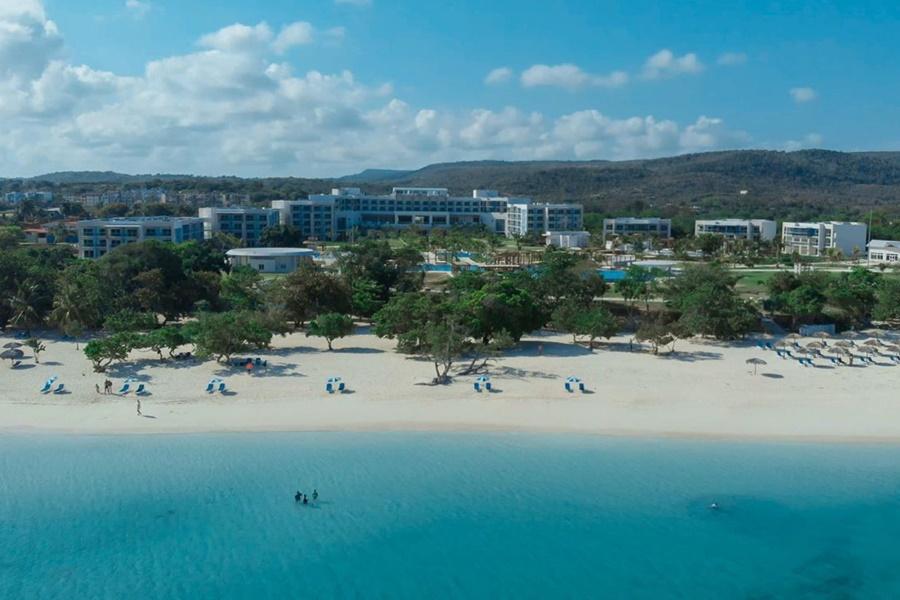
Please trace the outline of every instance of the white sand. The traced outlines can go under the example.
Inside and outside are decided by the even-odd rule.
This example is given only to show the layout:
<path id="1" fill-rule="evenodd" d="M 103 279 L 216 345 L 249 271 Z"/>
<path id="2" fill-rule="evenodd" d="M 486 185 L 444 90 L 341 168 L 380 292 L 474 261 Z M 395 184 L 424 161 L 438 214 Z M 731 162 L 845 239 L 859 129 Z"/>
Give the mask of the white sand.
<path id="1" fill-rule="evenodd" d="M 96 374 L 73 342 L 47 341 L 41 364 L 11 371 L 6 360 L 0 366 L 0 432 L 157 433 L 250 431 L 371 430 L 524 430 L 660 436 L 664 435 L 804 439 L 900 441 L 900 366 L 804 368 L 793 361 L 783 361 L 749 343 L 734 345 L 680 343 L 672 357 L 629 351 L 625 337 L 591 353 L 562 336 L 532 337 L 489 368 L 496 393 L 474 393 L 471 377 L 461 377 L 449 386 L 426 386 L 435 373 L 431 364 L 394 353 L 392 342 L 363 333 L 335 343 L 336 352 L 326 352 L 323 340 L 296 335 L 276 339 L 273 350 L 258 354 L 269 361 L 269 370 L 253 376 L 211 361 L 204 363 L 159 362 L 154 355 L 134 353 L 132 363 L 112 367 L 107 375 Z M 144 417 L 136 416 L 134 397 L 96 395 L 95 385 L 106 377 L 113 379 L 117 391 L 126 376 L 145 382 L 152 395 L 142 398 Z M 333 374 L 344 378 L 353 392 L 329 396 L 324 390 L 325 379 Z M 203 390 L 211 376 L 224 376 L 233 395 L 207 395 Z M 39 388 L 53 374 L 71 391 L 64 395 L 40 395 Z M 567 394 L 562 385 L 568 375 L 582 376 L 591 394 Z M 769 362 L 755 377 L 745 359 L 758 356 Z"/>

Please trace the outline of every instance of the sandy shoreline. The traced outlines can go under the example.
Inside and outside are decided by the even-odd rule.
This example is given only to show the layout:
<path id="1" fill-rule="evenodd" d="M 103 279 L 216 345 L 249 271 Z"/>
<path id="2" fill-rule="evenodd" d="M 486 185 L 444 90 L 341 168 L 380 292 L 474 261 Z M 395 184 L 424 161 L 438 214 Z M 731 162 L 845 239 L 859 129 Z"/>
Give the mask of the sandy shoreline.
<path id="1" fill-rule="evenodd" d="M 271 351 L 256 354 L 269 361 L 269 368 L 253 375 L 212 362 L 159 362 L 154 355 L 134 353 L 132 363 L 114 367 L 107 375 L 118 390 L 127 376 L 145 384 L 151 395 L 142 399 L 143 418 L 136 415 L 135 397 L 98 395 L 94 386 L 104 380 L 70 341 L 47 341 L 41 364 L 14 370 L 0 365 L 0 433 L 119 434 L 162 434 L 232 432 L 345 431 L 428 431 L 572 433 L 622 436 L 834 442 L 900 443 L 900 366 L 836 367 L 805 368 L 759 349 L 751 342 L 736 344 L 679 343 L 676 355 L 658 356 L 630 349 L 624 336 L 593 352 L 573 345 L 568 337 L 552 335 L 525 338 L 521 346 L 492 364 L 490 371 L 497 392 L 477 394 L 472 388 L 472 377 L 460 377 L 451 386 L 426 386 L 434 371 L 430 364 L 394 353 L 392 343 L 363 333 L 337 342 L 335 353 L 324 352 L 324 341 L 299 335 L 277 338 Z M 343 376 L 352 393 L 331 396 L 323 390 L 327 376 Z M 56 375 L 70 393 L 63 395 L 41 395 L 39 389 L 50 375 Z M 231 395 L 207 395 L 203 390 L 211 376 L 225 378 Z M 588 386 L 588 394 L 565 393 L 562 382 L 570 375 L 580 376 Z M 768 361 L 755 377 L 745 361 L 753 356 Z"/>

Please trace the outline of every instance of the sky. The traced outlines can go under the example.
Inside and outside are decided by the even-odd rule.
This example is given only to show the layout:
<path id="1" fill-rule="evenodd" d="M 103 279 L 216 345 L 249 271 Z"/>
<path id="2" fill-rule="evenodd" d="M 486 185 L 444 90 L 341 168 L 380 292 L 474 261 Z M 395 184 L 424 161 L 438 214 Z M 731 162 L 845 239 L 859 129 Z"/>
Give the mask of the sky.
<path id="1" fill-rule="evenodd" d="M 330 177 L 372 168 L 417 168 L 435 162 L 466 160 L 572 160 L 645 158 L 734 148 L 869 150 L 900 150 L 900 2 L 885 0 L 655 0 L 547 0 L 528 2 L 509 0 L 0 0 L 0 177 L 27 176 L 59 170 L 113 170 L 130 173 L 188 173 L 206 175 Z"/>

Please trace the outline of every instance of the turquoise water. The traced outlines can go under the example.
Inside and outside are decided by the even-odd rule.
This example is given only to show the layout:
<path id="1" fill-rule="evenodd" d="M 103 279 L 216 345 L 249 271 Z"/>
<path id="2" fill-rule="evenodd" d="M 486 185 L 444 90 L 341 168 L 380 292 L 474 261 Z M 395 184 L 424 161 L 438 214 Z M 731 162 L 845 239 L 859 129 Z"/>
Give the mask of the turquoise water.
<path id="1" fill-rule="evenodd" d="M 0 437 L 0 598 L 557 598 L 900 598 L 900 447 L 748 444 L 528 435 L 322 433 L 131 437 Z M 310 494 L 314 485 L 323 494 L 317 506 L 296 506 L 291 495 L 298 487 Z M 718 512 L 705 508 L 715 500 Z"/>

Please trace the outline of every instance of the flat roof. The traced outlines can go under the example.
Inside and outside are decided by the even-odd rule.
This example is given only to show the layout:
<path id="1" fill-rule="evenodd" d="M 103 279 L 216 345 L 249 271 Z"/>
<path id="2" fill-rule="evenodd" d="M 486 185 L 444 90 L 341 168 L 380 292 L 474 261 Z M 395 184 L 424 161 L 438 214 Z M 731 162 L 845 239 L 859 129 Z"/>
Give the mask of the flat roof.
<path id="1" fill-rule="evenodd" d="M 225 254 L 230 257 L 268 258 L 298 256 L 296 257 L 311 256 L 317 254 L 314 250 L 306 248 L 234 248 Z"/>

